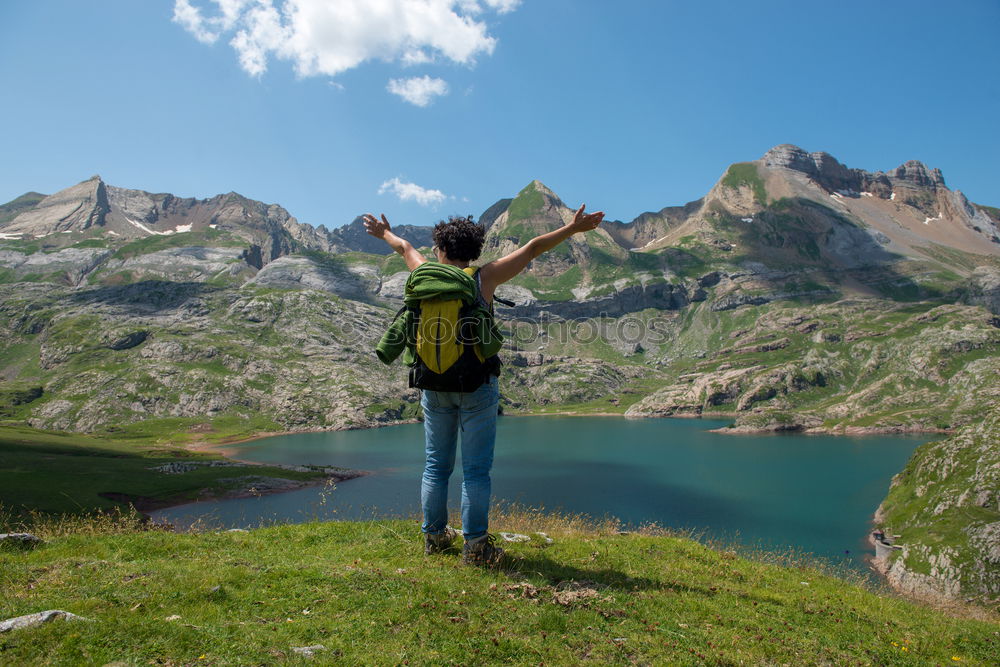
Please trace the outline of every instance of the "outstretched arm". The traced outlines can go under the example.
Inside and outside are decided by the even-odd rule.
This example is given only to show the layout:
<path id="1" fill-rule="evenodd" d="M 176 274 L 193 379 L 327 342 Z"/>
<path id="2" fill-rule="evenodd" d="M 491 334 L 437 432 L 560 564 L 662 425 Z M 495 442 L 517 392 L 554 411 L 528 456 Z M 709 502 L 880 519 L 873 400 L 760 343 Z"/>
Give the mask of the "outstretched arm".
<path id="1" fill-rule="evenodd" d="M 533 238 L 521 247 L 507 255 L 483 266 L 480 271 L 483 296 L 488 300 L 492 300 L 493 292 L 497 286 L 512 279 L 525 269 L 531 261 L 574 234 L 593 230 L 598 227 L 604 216 L 604 212 L 586 213 L 584 204 L 576 212 L 572 221 L 561 228 Z"/>
<path id="2" fill-rule="evenodd" d="M 386 242 L 392 249 L 403 257 L 409 270 L 413 269 L 427 261 L 410 243 L 391 232 L 389 223 L 384 213 L 379 220 L 371 214 L 363 214 L 363 221 L 367 233 Z"/>

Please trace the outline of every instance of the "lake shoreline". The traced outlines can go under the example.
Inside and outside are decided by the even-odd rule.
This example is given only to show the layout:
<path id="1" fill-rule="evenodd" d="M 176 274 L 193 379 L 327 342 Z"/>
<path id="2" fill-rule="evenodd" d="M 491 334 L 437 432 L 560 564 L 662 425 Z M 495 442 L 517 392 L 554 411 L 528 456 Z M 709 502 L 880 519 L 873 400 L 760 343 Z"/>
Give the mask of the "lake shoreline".
<path id="1" fill-rule="evenodd" d="M 904 426 L 878 427 L 858 427 L 854 426 L 842 427 L 818 427 L 804 428 L 793 426 L 786 428 L 776 428 L 741 426 L 730 426 L 710 430 L 711 432 L 728 435 L 756 435 L 779 434 L 784 433 L 806 435 L 857 436 L 882 435 L 906 435 L 937 434 L 948 435 L 955 431 L 947 429 L 914 427 Z"/>
<path id="2" fill-rule="evenodd" d="M 226 462 L 248 467 L 275 468 L 298 472 L 316 471 L 324 474 L 312 479 L 299 480 L 280 477 L 264 477 L 254 478 L 241 488 L 226 489 L 208 486 L 196 490 L 197 497 L 193 498 L 188 495 L 159 498 L 134 494 L 107 492 L 98 494 L 105 498 L 130 505 L 147 519 L 152 519 L 148 513 L 205 501 L 262 497 L 330 484 L 337 484 L 368 475 L 368 471 L 326 466 L 301 466 L 273 463 L 264 463 L 237 458 L 233 447 L 239 444 L 274 436 L 294 434 L 277 432 L 256 434 L 247 438 L 217 443 L 197 442 L 183 445 L 184 450 L 201 454 L 215 454 Z M 326 429 L 311 432 L 325 432 Z"/>
<path id="3" fill-rule="evenodd" d="M 815 426 L 806 428 L 798 424 L 790 424 L 788 428 L 772 428 L 757 426 L 723 426 L 719 428 L 709 429 L 709 433 L 720 433 L 726 435 L 762 435 L 784 433 L 795 433 L 803 435 L 919 435 L 923 434 L 948 435 L 954 433 L 955 429 L 914 426 Z M 258 465 L 252 461 L 233 458 L 234 447 L 266 438 L 280 437 L 305 433 L 335 433 L 343 431 L 368 431 L 407 424 L 421 424 L 421 419 L 401 419 L 396 421 L 372 425 L 346 428 L 315 428 L 292 431 L 266 431 L 215 442 L 200 441 L 183 444 L 183 448 L 193 452 L 217 454 L 229 460 Z M 733 419 L 739 415 L 735 412 L 723 412 L 681 413 L 670 415 L 629 415 L 619 412 L 583 412 L 576 410 L 561 410 L 557 412 L 528 412 L 498 415 L 502 417 L 619 417 L 623 419 Z"/>
<path id="4" fill-rule="evenodd" d="M 279 485 L 265 489 L 253 488 L 217 492 L 210 488 L 203 489 L 198 499 L 165 499 L 147 503 L 142 501 L 154 499 L 135 499 L 132 504 L 141 512 L 161 510 L 202 501 L 236 498 L 246 498 L 279 494 L 325 484 L 332 480 L 336 484 L 370 474 L 370 472 L 344 469 L 327 477 L 314 480 L 288 480 L 288 485 Z M 352 428 L 323 428 L 289 431 L 261 432 L 217 442 L 202 441 L 184 444 L 184 448 L 192 452 L 218 455 L 226 460 L 246 465 L 261 466 L 265 464 L 240 458 L 237 450 L 240 445 L 272 437 L 290 436 L 309 433 L 331 433 L 345 431 L 369 431 L 391 426 L 421 423 L 417 418 L 390 422 L 368 427 Z M 894 435 L 942 434 L 950 432 L 942 429 L 926 429 L 906 427 L 847 427 L 834 429 L 818 427 L 806 429 L 777 429 L 726 426 L 707 430 L 707 432 L 729 435 L 779 435 L 783 433 L 801 435 L 863 436 Z M 707 420 L 733 418 L 737 414 L 728 412 L 676 414 L 664 417 L 628 416 L 621 413 L 602 412 L 598 413 L 567 410 L 555 412 L 507 414 L 501 416 L 512 418 L 537 417 L 618 417 L 628 420 L 662 419 Z M 273 467 L 284 467 L 279 464 L 267 464 Z M 295 466 L 285 466 L 291 469 Z"/>
<path id="5" fill-rule="evenodd" d="M 105 498 L 130 505 L 147 519 L 151 518 L 148 513 L 200 502 L 230 499 L 253 498 L 289 492 L 332 483 L 336 484 L 367 475 L 366 471 L 344 471 L 309 480 L 294 480 L 286 478 L 260 478 L 255 484 L 242 488 L 225 490 L 212 487 L 204 487 L 197 491 L 197 498 L 180 497 L 155 498 L 144 496 L 109 492 L 98 494 Z M 263 464 L 240 461 L 236 459 L 227 459 L 245 465 L 265 466 Z M 269 465 L 265 467 L 280 467 L 276 465 Z"/>
<path id="6" fill-rule="evenodd" d="M 798 424 L 790 424 L 788 428 L 775 428 L 731 425 L 709 430 L 709 432 L 731 435 L 762 435 L 784 433 L 838 436 L 948 434 L 954 433 L 955 429 L 934 428 L 915 426 L 880 426 L 803 427 Z M 406 419 L 360 427 L 337 428 L 318 428 L 289 431 L 265 431 L 215 442 L 200 441 L 182 445 L 185 449 L 195 452 L 215 453 L 227 459 L 244 463 L 254 463 L 232 457 L 233 447 L 265 438 L 312 433 L 327 433 L 358 430 L 373 430 L 399 425 L 422 423 L 421 419 Z M 733 419 L 740 413 L 726 411 L 694 413 L 680 413 L 660 416 L 646 415 L 628 415 L 616 412 L 589 412 L 573 410 L 565 410 L 553 412 L 530 412 L 498 415 L 507 418 L 564 416 L 568 417 L 617 417 L 630 420 L 657 419 L 677 419 L 692 420 Z"/>

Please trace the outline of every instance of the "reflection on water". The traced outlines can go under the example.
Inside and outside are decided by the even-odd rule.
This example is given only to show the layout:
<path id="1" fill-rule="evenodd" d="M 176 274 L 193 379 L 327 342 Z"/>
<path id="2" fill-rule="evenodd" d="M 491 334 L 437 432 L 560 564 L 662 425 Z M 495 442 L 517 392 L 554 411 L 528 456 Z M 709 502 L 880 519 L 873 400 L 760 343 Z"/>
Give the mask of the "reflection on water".
<path id="1" fill-rule="evenodd" d="M 665 527 L 694 529 L 712 537 L 772 548 L 792 547 L 838 561 L 848 559 L 856 565 L 872 513 L 886 494 L 890 480 L 927 436 L 814 436 L 796 435 L 730 436 L 706 432 L 726 422 L 703 420 L 560 417 L 506 417 L 499 420 L 493 488 L 496 499 L 598 517 L 610 515 L 632 525 L 655 523 Z M 419 512 L 419 481 L 423 460 L 423 426 L 416 424 L 379 429 L 270 437 L 237 447 L 235 457 L 264 463 L 325 464 L 369 471 L 367 476 L 342 483 L 329 493 L 318 487 L 264 497 L 195 503 L 156 512 L 154 517 L 186 526 L 200 517 L 223 527 L 255 526 L 262 523 L 382 517 L 416 517 Z M 450 495 L 457 510 L 461 472 L 457 464 Z"/>

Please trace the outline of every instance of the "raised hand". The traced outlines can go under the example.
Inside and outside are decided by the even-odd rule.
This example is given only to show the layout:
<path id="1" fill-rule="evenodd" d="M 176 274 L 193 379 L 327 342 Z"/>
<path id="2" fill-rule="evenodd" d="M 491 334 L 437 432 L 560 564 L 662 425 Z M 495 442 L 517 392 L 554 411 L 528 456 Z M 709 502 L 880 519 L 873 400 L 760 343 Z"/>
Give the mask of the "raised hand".
<path id="1" fill-rule="evenodd" d="M 380 221 L 371 214 L 367 213 L 362 216 L 364 225 L 367 233 L 379 239 L 383 239 L 386 232 L 390 231 L 390 225 L 385 215 L 382 213 Z"/>
<path id="2" fill-rule="evenodd" d="M 602 221 L 604 216 L 604 212 L 600 211 L 592 213 L 585 213 L 585 203 L 575 213 L 574 218 L 569 226 L 573 229 L 573 233 L 590 231 L 597 228 Z"/>

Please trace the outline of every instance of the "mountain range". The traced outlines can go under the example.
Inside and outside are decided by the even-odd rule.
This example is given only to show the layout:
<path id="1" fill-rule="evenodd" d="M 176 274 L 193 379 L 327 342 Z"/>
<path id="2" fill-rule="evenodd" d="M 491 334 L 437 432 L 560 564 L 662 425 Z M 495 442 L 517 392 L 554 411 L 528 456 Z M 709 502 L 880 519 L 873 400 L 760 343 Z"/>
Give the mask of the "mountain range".
<path id="1" fill-rule="evenodd" d="M 636 417 L 730 415 L 736 422 L 727 432 L 758 431 L 854 432 L 957 431 L 963 447 L 970 493 L 949 498 L 951 513 L 974 507 L 977 534 L 992 535 L 1000 516 L 993 491 L 979 488 L 994 478 L 977 467 L 990 438 L 963 435 L 1000 407 L 1000 212 L 948 188 L 941 172 L 912 161 L 884 173 L 846 167 L 831 156 L 782 144 L 754 161 L 732 164 L 704 197 L 576 236 L 531 263 L 524 273 L 497 291 L 516 305 L 497 309 L 508 330 L 502 382 L 505 412 L 613 413 Z M 404 261 L 365 233 L 359 218 L 334 230 L 300 223 L 284 208 L 231 193 L 201 200 L 120 188 L 94 177 L 49 196 L 30 192 L 0 207 L 0 419 L 47 429 L 192 440 L 214 431 L 266 432 L 377 426 L 418 418 L 418 395 L 405 387 L 405 368 L 381 366 L 371 351 L 399 303 L 407 274 Z M 487 231 L 484 262 L 570 220 L 574 211 L 541 182 L 533 180 L 512 197 L 500 199 L 479 216 Z M 987 549 L 936 573 L 950 591 L 979 591 L 1000 566 Z M 888 504 L 887 516 L 920 517 L 920 530 L 928 536 L 924 497 L 901 498 L 902 485 Z M 944 553 L 928 543 L 902 559 L 918 570 Z M 428 252 L 430 226 L 396 226 L 394 230 Z"/>
<path id="2" fill-rule="evenodd" d="M 970 203 L 961 192 L 948 189 L 940 172 L 912 160 L 886 173 L 847 168 L 827 153 L 811 153 L 783 144 L 753 162 L 733 164 L 704 198 L 644 214 L 629 222 L 613 221 L 541 258 L 511 287 L 523 314 L 536 311 L 535 302 L 548 302 L 558 315 L 621 314 L 646 307 L 685 306 L 699 290 L 692 281 L 715 271 L 737 306 L 754 290 L 754 302 L 784 295 L 775 285 L 793 271 L 814 291 L 891 295 L 895 292 L 961 288 L 991 298 L 992 276 L 976 274 L 976 268 L 994 266 L 1000 254 L 1000 210 Z M 0 208 L 0 235 L 7 247 L 0 263 L 10 277 L 61 281 L 76 287 L 108 280 L 115 274 L 132 280 L 170 276 L 180 262 L 194 280 L 269 281 L 273 271 L 279 283 L 323 284 L 356 295 L 370 290 L 376 299 L 383 285 L 344 274 L 330 278 L 319 262 L 287 261 L 267 271 L 264 267 L 299 253 L 318 252 L 342 257 L 351 252 L 385 255 L 388 247 L 365 233 L 360 218 L 334 230 L 300 223 L 280 205 L 259 203 L 232 192 L 203 200 L 115 187 L 96 176 L 52 195 L 26 194 Z M 545 185 L 534 180 L 513 198 L 499 200 L 479 217 L 488 230 L 485 260 L 568 221 L 573 212 Z M 394 229 L 418 247 L 430 245 L 430 227 L 403 225 Z M 212 248 L 199 254 L 183 249 Z"/>

